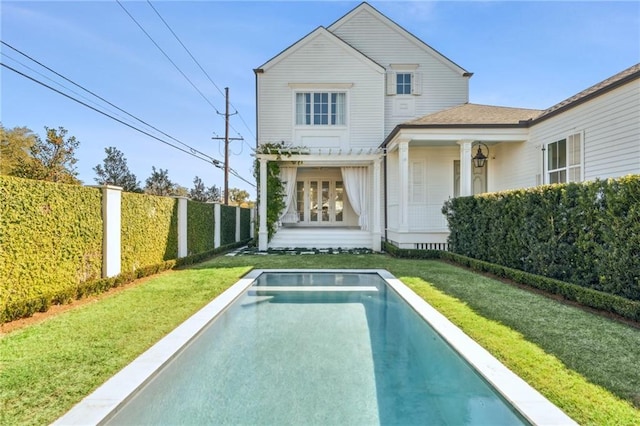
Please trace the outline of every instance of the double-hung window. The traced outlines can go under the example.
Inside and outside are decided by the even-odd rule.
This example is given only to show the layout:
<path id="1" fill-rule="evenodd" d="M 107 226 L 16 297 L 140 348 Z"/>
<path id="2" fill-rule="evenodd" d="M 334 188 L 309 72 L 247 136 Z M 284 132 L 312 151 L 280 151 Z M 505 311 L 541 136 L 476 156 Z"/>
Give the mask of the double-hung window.
<path id="1" fill-rule="evenodd" d="M 346 124 L 346 93 L 342 92 L 300 92 L 296 94 L 296 125 L 312 125 L 341 126 Z"/>
<path id="2" fill-rule="evenodd" d="M 547 144 L 547 165 L 548 183 L 555 183 L 578 182 L 582 180 L 582 133 L 576 133 L 566 138 Z"/>

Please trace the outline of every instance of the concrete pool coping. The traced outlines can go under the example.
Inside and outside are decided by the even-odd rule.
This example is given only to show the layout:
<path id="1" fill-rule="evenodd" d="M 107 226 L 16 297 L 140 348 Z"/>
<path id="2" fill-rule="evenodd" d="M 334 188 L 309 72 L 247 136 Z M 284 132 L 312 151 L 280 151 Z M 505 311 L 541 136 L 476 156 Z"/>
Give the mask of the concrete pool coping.
<path id="1" fill-rule="evenodd" d="M 235 300 L 243 294 L 259 275 L 266 272 L 273 273 L 354 273 L 377 274 L 397 293 L 452 347 L 525 418 L 534 425 L 576 425 L 573 420 L 499 361 L 388 271 L 381 269 L 326 269 L 320 270 L 298 269 L 257 269 L 251 271 L 104 383 L 52 424 L 57 425 L 76 425 L 99 424 L 108 419 L 126 402 L 135 391 L 145 385 L 155 373 L 168 362 L 206 326 L 223 312 Z"/>

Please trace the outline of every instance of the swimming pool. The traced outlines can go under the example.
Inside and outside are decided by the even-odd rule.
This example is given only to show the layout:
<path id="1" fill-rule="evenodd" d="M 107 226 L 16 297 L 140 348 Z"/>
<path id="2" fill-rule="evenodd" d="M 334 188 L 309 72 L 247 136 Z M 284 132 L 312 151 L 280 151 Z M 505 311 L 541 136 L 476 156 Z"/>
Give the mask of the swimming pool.
<path id="1" fill-rule="evenodd" d="M 253 271 L 100 388 L 59 420 L 58 424 L 300 424 L 570 424 L 570 419 L 498 362 L 388 272 L 380 270 L 346 271 L 281 271 Z"/>

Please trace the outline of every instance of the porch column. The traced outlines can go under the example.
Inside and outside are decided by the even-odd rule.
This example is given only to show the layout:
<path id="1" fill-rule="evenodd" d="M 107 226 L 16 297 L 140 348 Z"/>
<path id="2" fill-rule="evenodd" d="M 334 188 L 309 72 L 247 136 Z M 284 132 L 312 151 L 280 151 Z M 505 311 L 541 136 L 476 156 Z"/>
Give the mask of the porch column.
<path id="1" fill-rule="evenodd" d="M 375 159 L 373 165 L 373 212 L 372 219 L 373 217 L 372 238 L 372 250 L 377 252 L 381 251 L 381 208 L 381 159 Z"/>
<path id="2" fill-rule="evenodd" d="M 268 247 L 267 211 L 267 159 L 260 158 L 260 177 L 259 200 L 259 236 L 258 247 L 260 251 L 266 251 Z"/>
<path id="3" fill-rule="evenodd" d="M 472 173 L 471 150 L 471 146 L 473 141 L 469 140 L 464 140 L 456 142 L 460 145 L 460 196 L 467 196 L 472 195 L 472 191 L 471 184 Z"/>
<path id="4" fill-rule="evenodd" d="M 399 220 L 399 232 L 408 232 L 409 226 L 408 227 L 409 217 L 408 201 L 409 187 L 409 167 L 408 150 L 409 140 L 402 140 L 398 142 L 399 158 L 399 211 L 400 215 Z"/>

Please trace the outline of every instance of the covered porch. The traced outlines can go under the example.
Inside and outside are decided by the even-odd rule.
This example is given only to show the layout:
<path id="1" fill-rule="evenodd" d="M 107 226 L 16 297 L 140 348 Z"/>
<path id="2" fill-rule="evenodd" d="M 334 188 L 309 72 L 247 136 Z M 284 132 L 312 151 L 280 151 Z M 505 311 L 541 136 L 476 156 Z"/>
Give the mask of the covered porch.
<path id="1" fill-rule="evenodd" d="M 332 149 L 302 150 L 296 148 L 295 153 L 283 151 L 277 153 L 257 154 L 260 165 L 260 184 L 258 196 L 259 216 L 258 249 L 262 251 L 273 248 L 367 248 L 376 251 L 381 250 L 382 222 L 382 167 L 383 151 L 379 149 L 361 149 L 345 151 Z M 283 183 L 285 208 L 280 212 L 274 234 L 269 241 L 267 218 L 267 203 L 270 195 L 267 191 L 267 164 L 275 160 L 280 167 L 280 179 Z"/>
<path id="2" fill-rule="evenodd" d="M 440 247 L 446 243 L 449 232 L 445 217 L 441 210 L 445 202 L 451 198 L 501 190 L 508 188 L 513 169 L 520 167 L 521 154 L 529 138 L 528 119 L 537 111 L 467 104 L 397 126 L 381 146 L 387 149 L 386 171 L 387 175 L 386 211 L 387 217 L 386 239 L 401 248 L 425 248 Z M 473 160 L 479 153 L 485 157 L 482 166 Z"/>

